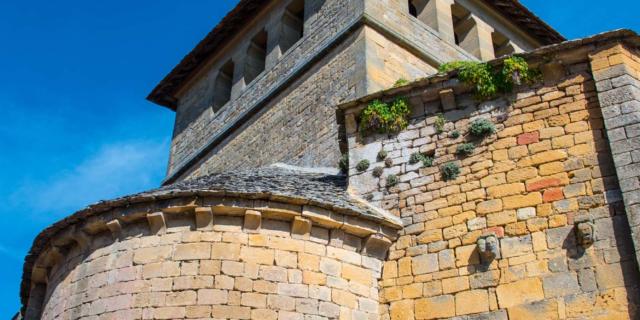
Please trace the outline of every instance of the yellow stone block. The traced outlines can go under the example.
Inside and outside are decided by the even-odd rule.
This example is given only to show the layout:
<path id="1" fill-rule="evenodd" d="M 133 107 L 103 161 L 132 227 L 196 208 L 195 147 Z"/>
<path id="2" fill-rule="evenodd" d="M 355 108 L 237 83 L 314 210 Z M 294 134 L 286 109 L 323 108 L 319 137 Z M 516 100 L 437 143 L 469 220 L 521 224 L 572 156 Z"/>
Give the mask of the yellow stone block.
<path id="1" fill-rule="evenodd" d="M 534 192 L 524 195 L 508 196 L 510 197 L 503 198 L 504 209 L 515 209 L 527 207 L 535 206 L 542 203 L 542 194 L 539 192 Z"/>
<path id="2" fill-rule="evenodd" d="M 507 181 L 510 183 L 524 181 L 531 178 L 536 177 L 538 174 L 538 170 L 535 168 L 531 167 L 527 167 L 525 168 L 513 170 L 507 173 Z"/>
<path id="3" fill-rule="evenodd" d="M 485 312 L 489 311 L 489 302 L 488 295 L 486 290 L 473 290 L 461 292 L 455 295 L 456 311 L 456 315 L 462 315 Z"/>
<path id="4" fill-rule="evenodd" d="M 495 289 L 498 297 L 499 308 L 508 308 L 523 304 L 542 300 L 545 298 L 540 278 L 529 278 L 510 283 L 500 285 Z"/>
<path id="5" fill-rule="evenodd" d="M 511 183 L 509 184 L 495 186 L 487 188 L 487 195 L 491 198 L 501 198 L 507 196 L 519 194 L 525 192 L 525 185 L 522 183 Z"/>

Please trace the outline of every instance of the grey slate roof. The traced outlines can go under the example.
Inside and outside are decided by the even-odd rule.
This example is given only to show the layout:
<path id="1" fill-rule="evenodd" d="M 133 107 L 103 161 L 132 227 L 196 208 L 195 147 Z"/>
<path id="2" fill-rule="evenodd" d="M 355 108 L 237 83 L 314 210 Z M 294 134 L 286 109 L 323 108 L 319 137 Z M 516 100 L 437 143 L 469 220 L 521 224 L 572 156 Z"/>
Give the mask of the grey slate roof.
<path id="1" fill-rule="evenodd" d="M 229 196 L 237 196 L 255 199 L 286 198 L 301 204 L 315 205 L 351 215 L 359 215 L 366 219 L 389 222 L 401 226 L 401 220 L 394 216 L 366 205 L 347 192 L 347 176 L 318 172 L 313 172 L 281 167 L 264 167 L 266 168 L 244 170 L 210 175 L 195 179 L 182 181 L 136 195 L 141 196 L 149 195 L 162 196 L 177 192 L 212 193 Z"/>

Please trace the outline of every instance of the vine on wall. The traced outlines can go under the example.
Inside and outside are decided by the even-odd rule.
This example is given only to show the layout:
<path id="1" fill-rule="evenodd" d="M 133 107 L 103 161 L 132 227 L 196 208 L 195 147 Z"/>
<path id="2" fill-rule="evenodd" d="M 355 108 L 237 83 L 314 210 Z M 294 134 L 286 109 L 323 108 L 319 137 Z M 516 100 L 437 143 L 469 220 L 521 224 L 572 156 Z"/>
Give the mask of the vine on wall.
<path id="1" fill-rule="evenodd" d="M 396 98 L 393 102 L 387 103 L 377 100 L 372 101 L 362 112 L 360 115 L 360 125 L 361 133 L 364 135 L 371 133 L 395 133 L 405 129 L 408 125 L 409 116 L 411 112 L 406 99 L 402 98 Z"/>
<path id="2" fill-rule="evenodd" d="M 530 68 L 527 62 L 523 57 L 513 56 L 504 60 L 501 68 L 495 67 L 487 63 L 470 61 L 457 61 L 443 64 L 439 68 L 439 72 L 446 73 L 454 70 L 458 70 L 458 76 L 461 81 L 470 85 L 474 86 L 476 97 L 482 100 L 489 99 L 500 93 L 510 93 L 513 89 L 514 85 L 519 85 L 523 83 L 531 84 L 539 80 L 541 76 L 540 70 Z"/>

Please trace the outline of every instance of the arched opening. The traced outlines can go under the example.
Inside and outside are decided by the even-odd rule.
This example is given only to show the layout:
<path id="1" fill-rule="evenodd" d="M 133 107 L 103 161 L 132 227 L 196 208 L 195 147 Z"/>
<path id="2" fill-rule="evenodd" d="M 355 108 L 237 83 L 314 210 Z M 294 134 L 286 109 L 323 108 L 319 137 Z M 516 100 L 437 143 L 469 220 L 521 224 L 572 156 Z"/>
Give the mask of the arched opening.
<path id="1" fill-rule="evenodd" d="M 254 80 L 265 68 L 266 53 L 267 41 L 267 32 L 263 29 L 257 34 L 253 38 L 247 50 L 245 60 L 244 76 L 245 84 L 248 84 Z"/>
<path id="2" fill-rule="evenodd" d="M 414 0 L 409 0 L 408 3 L 408 11 L 410 15 L 417 18 L 418 16 L 418 9 L 416 5 L 416 1 Z"/>
<path id="3" fill-rule="evenodd" d="M 470 17 L 470 12 L 463 7 L 457 4 L 453 4 L 451 7 L 453 23 L 454 31 L 455 44 L 461 46 L 474 26 L 474 21 Z"/>
<path id="4" fill-rule="evenodd" d="M 510 40 L 500 32 L 496 31 L 492 33 L 492 39 L 495 56 L 498 57 L 510 55 L 516 52 L 516 50 L 514 46 Z"/>
<path id="5" fill-rule="evenodd" d="M 235 65 L 232 60 L 229 60 L 221 67 L 215 81 L 214 88 L 213 107 L 213 111 L 216 112 L 221 108 L 230 100 L 233 83 Z"/>
<path id="6" fill-rule="evenodd" d="M 304 36 L 304 19 L 305 15 L 304 8 L 304 0 L 294 0 L 286 8 L 281 20 L 281 32 L 279 44 L 282 53 L 287 51 Z"/>

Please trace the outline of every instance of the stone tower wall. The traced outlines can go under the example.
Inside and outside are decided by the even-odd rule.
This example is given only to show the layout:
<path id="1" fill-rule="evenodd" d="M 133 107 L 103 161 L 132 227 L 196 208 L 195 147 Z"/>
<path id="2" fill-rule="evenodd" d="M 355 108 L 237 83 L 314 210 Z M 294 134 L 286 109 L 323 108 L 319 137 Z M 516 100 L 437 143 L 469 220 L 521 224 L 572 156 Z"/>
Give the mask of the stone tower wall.
<path id="1" fill-rule="evenodd" d="M 408 97 L 414 116 L 409 127 L 396 135 L 376 135 L 363 138 L 358 130 L 358 113 L 366 104 L 353 103 L 345 106 L 347 135 L 349 146 L 351 188 L 374 203 L 400 216 L 406 225 L 400 237 L 392 246 L 381 279 L 382 319 L 584 319 L 635 319 L 638 314 L 635 302 L 638 298 L 638 267 L 629 225 L 634 225 L 637 191 L 624 197 L 621 188 L 632 191 L 638 180 L 632 157 L 627 156 L 636 140 L 632 128 L 628 142 L 620 143 L 620 131 L 609 131 L 625 125 L 633 128 L 633 94 L 619 94 L 621 90 L 635 90 L 630 78 L 619 72 L 617 80 L 596 85 L 594 75 L 603 81 L 618 68 L 637 76 L 637 56 L 618 47 L 618 51 L 586 46 L 550 54 L 541 59 L 552 63 L 541 66 L 545 79 L 534 86 L 520 87 L 512 94 L 487 102 L 478 102 L 468 88 L 454 80 L 438 78 L 372 96 L 366 99 Z M 470 139 L 468 133 L 470 122 L 480 118 L 490 119 L 497 127 L 497 133 L 483 140 Z M 485 261 L 480 256 L 477 239 L 492 233 L 500 240 L 497 259 Z M 578 242 L 577 225 L 582 222 L 592 223 L 596 241 L 590 246 Z M 461 168 L 459 178 L 444 182 L 440 166 L 453 161 Z M 417 151 L 436 156 L 431 168 L 409 163 L 411 155 Z M 457 146 L 470 140 L 478 145 L 469 157 L 455 155 Z M 434 124 L 440 112 L 446 120 L 444 132 L 437 134 Z M 372 163 L 366 172 L 359 172 L 355 167 L 364 158 Z M 377 156 L 384 149 L 393 163 L 388 168 Z M 387 187 L 386 180 L 392 174 L 398 178 L 398 185 Z M 376 166 L 385 168 L 379 179 L 371 174 Z M 450 135 L 456 129 L 462 136 L 454 139 Z M 618 107 L 602 107 L 601 103 Z"/>
<path id="2" fill-rule="evenodd" d="M 294 212 L 296 205 L 270 203 L 271 210 L 261 211 L 239 209 L 237 204 L 250 203 L 234 200 L 235 206 L 229 209 L 213 208 L 213 223 L 202 223 L 203 215 L 211 217 L 211 207 L 175 209 L 126 222 L 109 222 L 110 231 L 92 235 L 88 246 L 74 246 L 61 250 L 49 273 L 41 308 L 34 303 L 30 303 L 26 319 L 226 319 L 325 319 L 341 317 L 369 319 L 377 318 L 379 301 L 377 285 L 381 274 L 382 262 L 373 252 L 372 242 L 365 239 L 370 232 L 356 224 L 335 220 L 338 216 L 325 210 L 305 206 L 305 215 L 321 218 L 322 222 L 316 223 Z M 36 293 L 32 290 L 31 302 Z M 41 318 L 36 315 L 42 310 Z M 108 217 L 112 213 L 101 214 Z"/>

